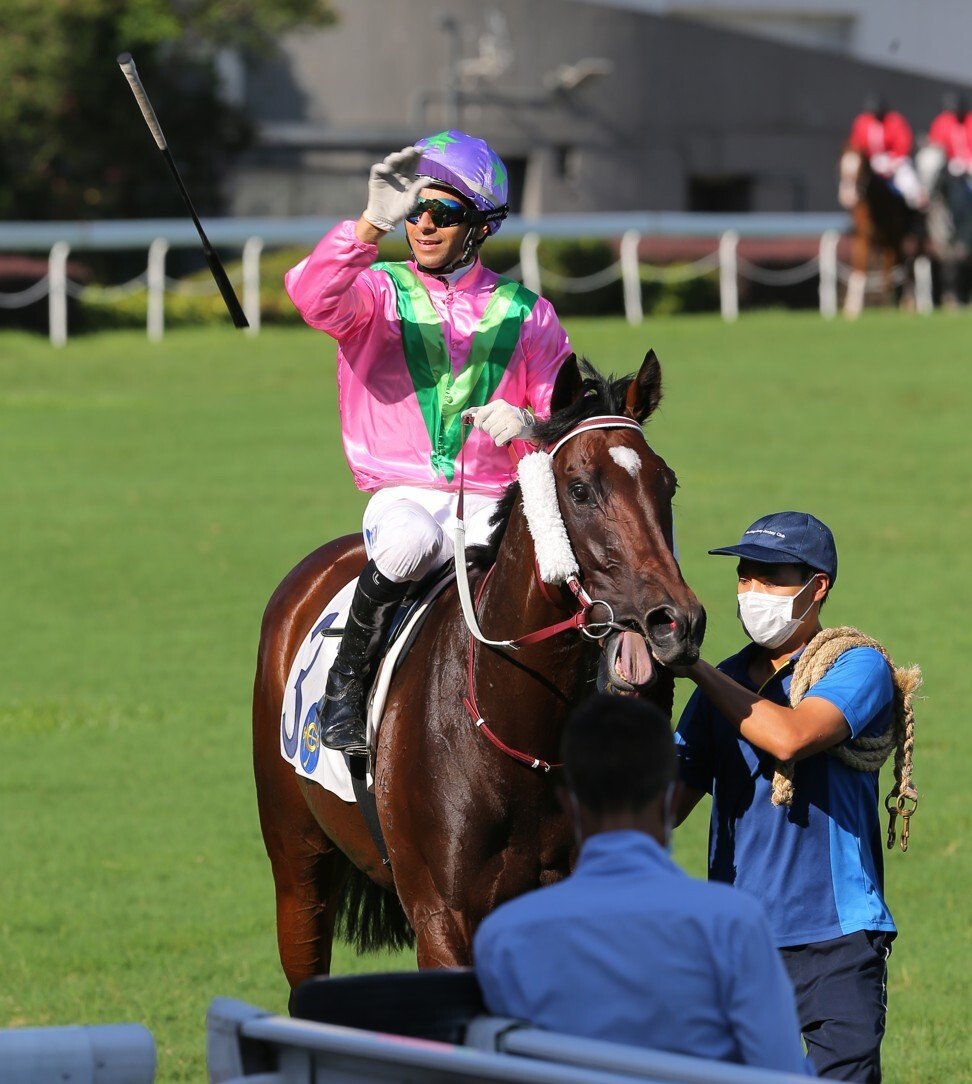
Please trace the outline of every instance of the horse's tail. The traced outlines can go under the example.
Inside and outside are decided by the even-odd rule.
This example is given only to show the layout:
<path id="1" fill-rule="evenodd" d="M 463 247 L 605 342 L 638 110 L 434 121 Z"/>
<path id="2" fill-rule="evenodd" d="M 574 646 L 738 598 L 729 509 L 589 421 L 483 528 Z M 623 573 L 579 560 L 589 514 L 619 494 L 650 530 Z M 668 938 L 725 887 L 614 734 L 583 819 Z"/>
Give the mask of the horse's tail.
<path id="1" fill-rule="evenodd" d="M 352 864 L 338 909 L 336 928 L 338 935 L 353 946 L 359 954 L 383 949 L 398 950 L 415 946 L 415 935 L 407 919 L 397 894 L 376 884 L 362 871 Z"/>

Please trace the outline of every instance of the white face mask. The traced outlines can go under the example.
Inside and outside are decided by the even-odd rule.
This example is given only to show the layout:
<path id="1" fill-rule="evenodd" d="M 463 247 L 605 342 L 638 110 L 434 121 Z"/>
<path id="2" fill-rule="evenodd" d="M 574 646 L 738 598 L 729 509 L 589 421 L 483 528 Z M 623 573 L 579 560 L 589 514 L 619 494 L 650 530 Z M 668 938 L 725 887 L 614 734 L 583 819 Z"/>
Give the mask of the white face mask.
<path id="1" fill-rule="evenodd" d="M 792 636 L 813 605 L 813 598 L 798 618 L 793 613 L 797 601 L 807 588 L 816 583 L 815 576 L 794 596 L 786 596 L 754 591 L 737 594 L 738 606 L 738 616 L 746 632 L 755 643 L 769 649 L 778 647 Z"/>

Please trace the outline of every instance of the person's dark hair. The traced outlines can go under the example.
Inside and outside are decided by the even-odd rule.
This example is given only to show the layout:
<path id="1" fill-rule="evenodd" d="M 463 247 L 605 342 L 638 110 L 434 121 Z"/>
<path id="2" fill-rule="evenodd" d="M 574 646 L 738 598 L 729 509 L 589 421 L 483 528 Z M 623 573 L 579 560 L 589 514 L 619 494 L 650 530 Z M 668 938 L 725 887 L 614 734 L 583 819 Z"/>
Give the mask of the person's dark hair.
<path id="1" fill-rule="evenodd" d="M 806 584 L 815 575 L 819 574 L 828 575 L 823 570 L 814 568 L 806 563 L 801 562 L 795 566 L 801 577 L 802 584 Z M 829 597 L 830 589 L 829 583 L 827 593 L 820 603 L 820 610 L 825 605 Z"/>
<path id="2" fill-rule="evenodd" d="M 670 721 L 657 707 L 639 698 L 598 694 L 585 701 L 573 711 L 567 721 L 562 744 L 562 755 L 567 786 L 590 812 L 599 813 L 642 809 L 661 794 L 676 777 L 676 758 Z"/>

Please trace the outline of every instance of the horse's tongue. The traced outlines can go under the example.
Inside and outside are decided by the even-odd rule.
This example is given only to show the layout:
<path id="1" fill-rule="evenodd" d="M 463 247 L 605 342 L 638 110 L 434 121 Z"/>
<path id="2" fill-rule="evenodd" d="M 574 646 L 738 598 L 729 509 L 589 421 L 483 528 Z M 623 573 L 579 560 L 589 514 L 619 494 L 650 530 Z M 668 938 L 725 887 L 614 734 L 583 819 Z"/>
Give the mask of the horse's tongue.
<path id="1" fill-rule="evenodd" d="M 617 657 L 617 666 L 620 676 L 631 685 L 640 686 L 647 684 L 652 677 L 652 663 L 649 650 L 644 637 L 629 630 L 621 633 L 621 642 Z"/>

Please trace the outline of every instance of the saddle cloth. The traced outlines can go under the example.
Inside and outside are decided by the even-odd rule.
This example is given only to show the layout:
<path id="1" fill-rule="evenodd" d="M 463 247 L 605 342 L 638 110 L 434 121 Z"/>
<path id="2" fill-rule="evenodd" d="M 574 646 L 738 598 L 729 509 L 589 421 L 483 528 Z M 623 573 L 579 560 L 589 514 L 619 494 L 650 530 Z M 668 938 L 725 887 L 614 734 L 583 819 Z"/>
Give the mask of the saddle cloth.
<path id="1" fill-rule="evenodd" d="M 341 589 L 329 602 L 299 647 L 290 670 L 284 692 L 280 732 L 280 752 L 299 775 L 314 781 L 346 802 L 354 802 L 355 798 L 347 759 L 343 753 L 321 746 L 316 706 L 323 695 L 328 672 L 336 656 L 341 637 L 330 630 L 342 630 L 358 580 L 354 580 Z M 417 630 L 435 599 L 455 579 L 451 566 L 446 566 L 432 581 L 425 592 L 405 608 L 378 670 L 369 701 L 368 716 L 368 737 L 373 748 L 392 677 L 414 639 L 412 633 Z M 371 789 L 373 780 L 369 769 L 366 785 Z"/>

